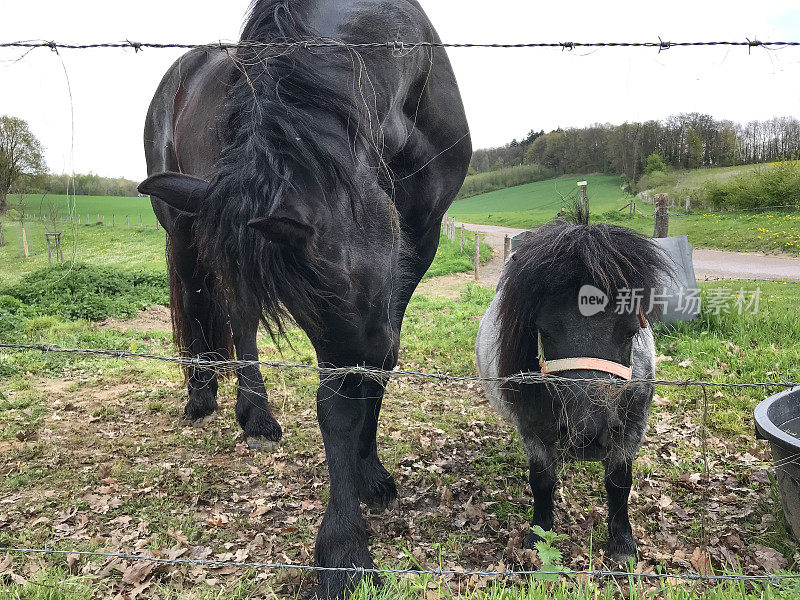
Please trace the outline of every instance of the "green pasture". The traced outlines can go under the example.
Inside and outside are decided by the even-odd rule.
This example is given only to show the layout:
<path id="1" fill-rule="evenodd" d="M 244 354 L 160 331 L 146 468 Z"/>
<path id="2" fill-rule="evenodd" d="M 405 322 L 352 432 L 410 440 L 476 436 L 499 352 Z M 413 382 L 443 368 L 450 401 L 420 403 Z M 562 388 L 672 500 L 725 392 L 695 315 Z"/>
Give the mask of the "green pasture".
<path id="1" fill-rule="evenodd" d="M 527 227 L 547 221 L 557 215 L 563 203 L 568 206 L 579 194 L 577 182 L 586 179 L 591 210 L 603 212 L 621 207 L 626 203 L 625 196 L 621 189 L 621 180 L 620 176 L 602 175 L 578 176 L 561 177 L 508 188 L 457 201 L 449 208 L 448 215 L 462 221 L 471 223 L 501 225 L 513 227 Z"/>
<path id="2" fill-rule="evenodd" d="M 686 235 L 693 246 L 735 251 L 756 251 L 800 254 L 800 212 L 781 210 L 712 214 L 708 211 L 691 211 L 688 215 L 678 201 L 671 209 L 669 235 Z M 583 176 L 569 176 L 508 188 L 455 202 L 447 213 L 460 221 L 470 223 L 525 228 L 541 224 L 557 216 L 562 205 L 562 197 L 576 196 L 577 183 Z M 592 222 L 612 222 L 630 227 L 648 235 L 653 233 L 653 205 L 636 199 L 636 214 L 631 215 L 629 209 L 619 210 L 633 199 L 621 190 L 621 179 L 615 176 L 587 175 L 590 218 Z M 680 172 L 681 184 L 697 187 L 710 180 L 723 181 L 753 170 L 756 166 L 745 166 Z"/>
<path id="3" fill-rule="evenodd" d="M 313 405 L 318 376 L 307 371 L 262 369 L 266 386 L 286 433 L 277 454 L 259 455 L 242 448 L 233 414 L 234 380 L 221 383 L 219 418 L 200 430 L 180 423 L 185 393 L 182 371 L 170 363 L 105 359 L 93 356 L 0 350 L 0 442 L 7 464 L 0 486 L 0 520 L 0 546 L 93 550 L 123 548 L 166 556 L 172 548 L 209 548 L 215 557 L 245 547 L 258 535 L 275 536 L 281 562 L 311 562 L 314 538 L 329 491 Z M 369 542 L 377 565 L 387 568 L 488 568 L 487 553 L 498 571 L 511 566 L 504 554 L 509 537 L 497 535 L 493 527 L 512 529 L 530 516 L 524 453 L 515 432 L 490 410 L 478 385 L 395 379 L 389 387 L 379 430 L 379 450 L 408 503 L 378 518 L 390 522 L 408 517 L 408 527 L 377 532 Z M 645 445 L 635 465 L 634 486 L 641 499 L 632 506 L 632 520 L 650 540 L 639 547 L 650 552 L 663 528 L 690 549 L 702 545 L 706 528 L 711 528 L 711 550 L 732 529 L 745 542 L 776 550 L 788 570 L 800 570 L 800 548 L 787 534 L 774 480 L 758 481 L 750 475 L 770 466 L 753 458 L 764 447 L 753 438 L 752 408 L 771 391 L 733 388 L 709 389 L 658 386 Z M 170 332 L 126 328 L 101 322 L 105 317 L 128 318 L 147 305 L 167 302 L 163 230 L 112 228 L 107 224 L 64 227 L 64 255 L 77 263 L 48 267 L 42 222 L 29 223 L 31 258 L 20 256 L 19 225 L 5 219 L 6 246 L 0 248 L 0 343 L 33 343 L 173 355 Z M 800 282 L 727 282 L 700 284 L 705 307 L 698 321 L 658 331 L 658 378 L 739 382 L 800 380 Z M 386 576 L 383 588 L 359 587 L 355 599 L 579 600 L 623 598 L 650 600 L 759 600 L 800 598 L 798 583 L 768 585 L 733 582 L 715 586 L 669 581 L 647 586 L 633 579 L 477 580 L 465 585 L 424 576 Z M 402 331 L 399 368 L 464 376 L 475 374 L 474 340 L 481 317 L 494 296 L 492 289 L 465 284 L 458 301 L 419 293 L 411 300 Z M 74 565 L 62 556 L 45 556 L 35 562 L 11 555 L 4 568 L 29 578 L 23 583 L 0 571 L 0 599 L 50 600 L 126 597 L 123 569 L 103 569 L 104 559 L 82 557 Z M 188 579 L 192 571 L 168 575 L 164 565 L 154 569 L 140 598 L 216 600 L 299 597 L 299 582 L 285 573 L 247 568 L 232 574 L 217 571 L 204 580 Z M 674 217 L 671 231 L 720 247 L 796 251 L 795 214 L 769 214 Z M 560 502 L 585 516 L 605 504 L 600 467 L 583 463 L 564 468 Z M 625 202 L 616 177 L 590 176 L 589 198 L 595 218 L 618 222 L 646 232 L 653 219 L 614 211 Z M 287 345 L 259 336 L 261 358 L 314 365 L 314 349 L 300 329 L 289 328 Z M 597 514 L 584 532 L 549 548 L 556 565 L 578 549 L 592 557 L 607 538 L 604 520 Z M 703 471 L 698 428 L 706 408 L 711 472 L 731 474 L 736 490 L 692 486 L 690 477 Z M 472 248 L 443 238 L 428 277 L 471 269 Z M 547 220 L 561 205 L 529 207 L 521 186 L 493 194 L 514 194 L 513 211 L 450 213 L 461 220 L 475 214 Z M 758 300 L 757 310 L 712 311 L 708 298 L 737 295 Z M 533 184 L 566 195 L 574 192 L 577 177 Z M 456 524 L 468 504 L 483 511 L 484 525 Z M 262 499 L 270 510 L 254 518 L 243 496 Z M 76 513 L 87 518 L 87 526 L 64 539 L 53 526 L 78 528 Z M 692 571 L 687 555 L 685 567 L 654 561 L 648 568 Z M 737 494 L 753 494 L 748 513 L 740 515 Z M 473 211 L 486 210 L 486 195 L 465 200 Z M 707 520 L 697 508 L 709 501 L 718 507 Z M 688 512 L 682 516 L 660 505 L 669 501 Z M 445 503 L 442 489 L 456 490 L 456 501 Z M 95 510 L 99 498 L 119 500 Z M 488 260 L 492 249 L 481 245 L 481 260 Z M 219 527 L 216 510 L 231 520 Z"/>
<path id="4" fill-rule="evenodd" d="M 56 209 L 61 220 L 87 225 L 87 216 L 90 224 L 96 224 L 99 216 L 105 219 L 105 224 L 110 226 L 115 215 L 117 227 L 124 227 L 126 215 L 132 228 L 140 226 L 140 216 L 142 225 L 146 227 L 155 227 L 156 220 L 149 197 L 89 196 L 73 196 L 46 194 L 23 194 L 22 197 L 26 206 L 26 212 L 34 218 L 45 218 L 49 215 L 51 206 Z M 19 202 L 20 194 L 11 194 L 8 198 L 13 210 Z"/>

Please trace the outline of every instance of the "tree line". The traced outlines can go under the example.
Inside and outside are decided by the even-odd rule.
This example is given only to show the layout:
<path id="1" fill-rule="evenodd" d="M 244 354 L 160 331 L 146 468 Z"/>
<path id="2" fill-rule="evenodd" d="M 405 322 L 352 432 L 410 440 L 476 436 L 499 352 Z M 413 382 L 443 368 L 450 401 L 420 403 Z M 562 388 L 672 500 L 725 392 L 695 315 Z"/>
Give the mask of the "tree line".
<path id="1" fill-rule="evenodd" d="M 104 177 L 92 173 L 86 174 L 77 174 L 73 176 L 65 174 L 51 174 L 50 173 L 31 178 L 25 191 L 32 193 L 63 194 L 69 193 L 78 195 L 99 196 L 111 196 L 134 197 L 138 195 L 137 187 L 138 183 L 121 177 L 116 178 Z"/>
<path id="2" fill-rule="evenodd" d="M 480 173 L 523 164 L 539 164 L 560 174 L 597 172 L 623 174 L 635 181 L 644 173 L 647 157 L 655 153 L 663 158 L 667 166 L 678 169 L 687 168 L 716 167 L 779 161 L 800 158 L 800 121 L 793 117 L 781 117 L 741 124 L 698 113 L 672 115 L 665 120 L 625 123 L 620 125 L 600 124 L 579 128 L 557 129 L 548 133 L 531 131 L 522 141 L 514 140 L 502 147 L 475 150 L 471 164 L 472 172 Z"/>

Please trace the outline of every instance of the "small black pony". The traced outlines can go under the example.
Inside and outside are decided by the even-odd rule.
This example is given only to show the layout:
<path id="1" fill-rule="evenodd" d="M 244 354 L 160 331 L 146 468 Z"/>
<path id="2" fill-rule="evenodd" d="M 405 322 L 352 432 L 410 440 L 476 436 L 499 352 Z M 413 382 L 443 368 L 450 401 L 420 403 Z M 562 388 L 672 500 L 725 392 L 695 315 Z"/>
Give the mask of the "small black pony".
<path id="1" fill-rule="evenodd" d="M 471 145 L 460 94 L 445 51 L 437 46 L 400 50 L 391 40 L 439 43 L 438 35 L 416 0 L 255 0 L 243 29 L 242 42 L 297 42 L 293 48 L 243 45 L 235 52 L 195 50 L 186 54 L 166 73 L 152 101 L 145 127 L 145 147 L 149 177 L 142 185 L 167 233 L 174 338 L 186 356 L 231 357 L 233 345 L 238 359 L 257 360 L 256 332 L 260 320 L 274 336 L 281 335 L 287 316 L 308 332 L 321 366 L 340 367 L 363 365 L 391 370 L 397 363 L 400 326 L 410 297 L 435 256 L 442 217 L 459 190 L 471 157 Z M 330 500 L 315 543 L 315 562 L 322 567 L 372 567 L 359 499 L 372 507 L 387 507 L 396 497 L 396 485 L 377 455 L 376 430 L 386 382 L 360 376 L 322 375 L 317 396 L 317 409 L 330 475 Z M 257 366 L 243 366 L 237 370 L 239 387 L 235 413 L 251 446 L 268 446 L 280 440 L 282 430 L 270 411 L 261 374 Z M 216 410 L 217 378 L 213 371 L 196 367 L 188 373 L 189 398 L 184 412 L 191 421 L 207 417 Z M 338 596 L 353 582 L 346 572 L 321 571 L 318 596 Z M 376 44 L 356 48 L 343 44 Z"/>
<path id="2" fill-rule="evenodd" d="M 654 388 L 647 383 L 619 387 L 580 379 L 610 378 L 619 381 L 632 378 L 653 378 L 655 373 L 655 349 L 652 331 L 647 322 L 650 293 L 672 272 L 665 256 L 652 241 L 627 228 L 610 225 L 593 226 L 556 221 L 532 232 L 504 267 L 496 296 L 481 323 L 475 348 L 480 376 L 503 377 L 523 372 L 548 372 L 568 380 L 552 384 L 486 383 L 486 390 L 493 408 L 518 427 L 530 466 L 530 483 L 534 498 L 533 524 L 547 530 L 553 527 L 553 501 L 558 463 L 564 459 L 603 460 L 609 505 L 609 556 L 621 562 L 637 553 L 628 515 L 628 498 L 632 481 L 632 463 L 643 439 Z M 526 547 L 532 547 L 539 537 L 530 532 L 525 540 Z M 645 302 L 628 301 L 615 305 L 615 299 L 644 297 Z"/>

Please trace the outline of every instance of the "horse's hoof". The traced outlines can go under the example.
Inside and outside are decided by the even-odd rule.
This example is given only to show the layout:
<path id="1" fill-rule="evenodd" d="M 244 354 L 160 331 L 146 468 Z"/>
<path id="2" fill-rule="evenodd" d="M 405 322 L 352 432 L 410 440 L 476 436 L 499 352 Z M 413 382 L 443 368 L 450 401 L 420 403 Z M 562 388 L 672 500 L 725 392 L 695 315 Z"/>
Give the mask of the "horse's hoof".
<path id="1" fill-rule="evenodd" d="M 628 536 L 616 540 L 612 539 L 609 543 L 607 556 L 610 563 L 626 565 L 632 560 L 636 562 L 637 556 L 637 546 L 632 536 Z"/>
<path id="2" fill-rule="evenodd" d="M 264 452 L 271 452 L 278 446 L 278 442 L 274 440 L 271 440 L 264 436 L 247 436 L 245 439 L 246 444 L 249 449 Z"/>
<path id="3" fill-rule="evenodd" d="M 367 472 L 362 474 L 363 479 L 361 480 L 359 488 L 359 495 L 361 500 L 371 513 L 381 513 L 388 509 L 394 509 L 397 505 L 397 490 L 395 482 L 390 473 L 379 463 L 376 467 L 367 467 Z"/>
<path id="4" fill-rule="evenodd" d="M 282 430 L 280 425 L 274 417 L 267 411 L 253 411 L 248 417 L 242 428 L 249 445 L 251 440 L 259 440 L 255 443 L 272 442 L 271 450 L 282 438 Z"/>
<path id="5" fill-rule="evenodd" d="M 191 419 L 188 415 L 185 416 L 186 420 L 192 427 L 201 428 L 205 426 L 215 420 L 217 416 L 216 412 L 211 414 L 200 418 L 195 419 Z"/>

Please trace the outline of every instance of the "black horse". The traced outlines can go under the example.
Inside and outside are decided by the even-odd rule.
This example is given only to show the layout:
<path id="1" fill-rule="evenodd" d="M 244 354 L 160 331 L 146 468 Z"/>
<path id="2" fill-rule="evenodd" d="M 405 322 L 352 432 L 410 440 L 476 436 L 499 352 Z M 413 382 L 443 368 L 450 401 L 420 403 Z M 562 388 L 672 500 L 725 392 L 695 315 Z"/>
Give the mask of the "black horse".
<path id="1" fill-rule="evenodd" d="M 439 42 L 437 34 L 416 0 L 255 0 L 242 32 L 242 42 L 299 42 L 291 48 L 241 44 L 235 52 L 195 50 L 186 54 L 167 72 L 151 104 L 145 127 L 145 147 L 149 175 L 139 190 L 151 196 L 155 213 L 167 232 L 174 338 L 185 354 L 195 357 L 232 357 L 257 360 L 256 334 L 259 321 L 278 337 L 288 316 L 309 334 L 321 366 L 342 367 L 361 365 L 389 369 L 396 365 L 401 324 L 410 297 L 436 254 L 442 217 L 459 190 L 471 156 L 469 133 L 457 84 L 444 49 L 432 46 L 405 49 L 391 41 Z M 377 455 L 376 430 L 386 382 L 355 375 L 321 376 L 316 408 L 327 457 L 331 487 L 329 503 L 316 541 L 315 562 L 322 567 L 372 567 L 359 500 L 371 507 L 387 507 L 396 497 L 396 485 Z M 257 366 L 239 367 L 236 416 L 251 446 L 275 444 L 282 430 L 270 411 L 262 378 Z M 206 418 L 217 409 L 215 372 L 196 367 L 188 373 L 189 398 L 184 412 L 190 420 Z M 354 580 L 345 572 L 323 571 L 317 594 L 339 596 Z M 342 44 L 376 44 L 380 47 L 348 47 Z"/>
<path id="2" fill-rule="evenodd" d="M 628 515 L 628 498 L 632 482 L 632 463 L 643 439 L 654 388 L 649 382 L 618 386 L 580 380 L 599 378 L 621 382 L 633 378 L 653 378 L 655 374 L 655 350 L 653 334 L 645 316 L 655 316 L 658 305 L 650 302 L 651 295 L 673 272 L 667 258 L 651 240 L 627 228 L 610 225 L 589 226 L 558 221 L 533 231 L 504 267 L 496 296 L 481 323 L 476 343 L 476 357 L 481 377 L 509 376 L 524 372 L 552 373 L 566 379 L 556 384 L 484 383 L 492 406 L 518 428 L 529 463 L 534 509 L 532 523 L 546 530 L 553 528 L 553 500 L 558 464 L 564 460 L 603 460 L 608 501 L 609 556 L 622 562 L 637 553 Z M 539 538 L 531 531 L 524 541 L 530 549 Z"/>

